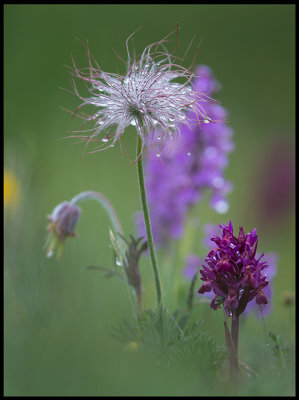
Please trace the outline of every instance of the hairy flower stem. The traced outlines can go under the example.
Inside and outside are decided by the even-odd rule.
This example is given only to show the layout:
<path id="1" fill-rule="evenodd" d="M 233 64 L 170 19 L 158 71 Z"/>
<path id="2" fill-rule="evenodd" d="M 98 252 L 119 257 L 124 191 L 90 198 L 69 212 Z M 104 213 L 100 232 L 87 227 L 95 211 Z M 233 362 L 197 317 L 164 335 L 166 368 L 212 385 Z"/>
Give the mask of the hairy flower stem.
<path id="1" fill-rule="evenodd" d="M 78 203 L 83 200 L 89 199 L 93 199 L 97 201 L 101 204 L 108 214 L 112 223 L 114 229 L 117 234 L 119 233 L 122 235 L 124 234 L 123 231 L 122 227 L 115 210 L 111 203 L 109 201 L 105 196 L 98 192 L 92 191 L 86 191 L 78 194 L 79 195 L 74 196 L 70 202 L 70 203 L 74 205 Z"/>
<path id="2" fill-rule="evenodd" d="M 141 151 L 142 149 L 142 142 L 140 137 L 138 135 L 137 142 L 137 168 L 138 174 L 140 195 L 143 211 L 148 243 L 154 279 L 156 291 L 157 303 L 160 315 L 159 319 L 162 338 L 163 338 L 163 318 L 162 311 L 163 309 L 161 284 L 159 272 L 158 263 L 153 240 L 148 206 L 147 202 L 145 184 L 144 180 L 143 163 Z"/>
<path id="3" fill-rule="evenodd" d="M 96 200 L 104 208 L 108 215 L 112 224 L 115 233 L 117 238 L 117 242 L 120 252 L 120 256 L 122 259 L 125 255 L 125 248 L 123 245 L 123 241 L 120 236 L 125 236 L 120 222 L 116 212 L 114 208 L 108 199 L 102 194 L 98 192 L 92 191 L 86 191 L 78 194 L 71 199 L 70 203 L 74 205 L 82 201 L 90 199 Z M 128 292 L 129 299 L 133 310 L 133 314 L 136 314 L 136 308 L 137 306 L 137 313 L 141 313 L 140 312 L 141 308 L 141 293 L 135 293 L 135 301 L 136 305 L 133 305 L 134 302 L 132 298 L 132 291 L 128 281 L 127 277 L 123 268 L 122 267 L 122 272 L 125 276 L 126 287 Z M 111 233 L 110 236 L 111 239 Z"/>

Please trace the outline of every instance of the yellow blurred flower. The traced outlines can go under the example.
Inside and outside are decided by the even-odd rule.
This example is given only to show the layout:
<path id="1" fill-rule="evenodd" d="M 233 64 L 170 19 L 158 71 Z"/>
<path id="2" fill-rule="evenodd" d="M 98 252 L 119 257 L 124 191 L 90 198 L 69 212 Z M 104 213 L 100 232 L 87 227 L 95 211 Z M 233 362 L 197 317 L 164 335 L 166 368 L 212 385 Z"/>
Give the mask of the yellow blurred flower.
<path id="1" fill-rule="evenodd" d="M 129 342 L 126 347 L 126 350 L 130 352 L 136 352 L 138 350 L 139 344 L 140 343 L 136 342 L 132 341 L 133 342 Z"/>
<path id="2" fill-rule="evenodd" d="M 6 169 L 4 169 L 4 207 L 15 209 L 17 206 L 19 202 L 20 187 L 19 182 L 14 173 Z"/>

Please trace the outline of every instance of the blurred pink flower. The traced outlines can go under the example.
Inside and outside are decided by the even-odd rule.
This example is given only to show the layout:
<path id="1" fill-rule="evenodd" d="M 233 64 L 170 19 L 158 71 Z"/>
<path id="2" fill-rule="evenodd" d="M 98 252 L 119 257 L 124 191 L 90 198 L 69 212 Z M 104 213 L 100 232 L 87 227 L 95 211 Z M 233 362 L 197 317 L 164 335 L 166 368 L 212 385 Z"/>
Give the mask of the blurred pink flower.
<path id="1" fill-rule="evenodd" d="M 295 202 L 295 145 L 286 135 L 273 138 L 267 149 L 263 149 L 262 155 L 256 164 L 256 171 L 254 175 L 254 185 L 255 189 L 250 197 L 251 203 L 256 205 L 257 217 L 263 227 L 268 228 L 278 227 L 284 219 L 288 217 L 294 206 Z"/>

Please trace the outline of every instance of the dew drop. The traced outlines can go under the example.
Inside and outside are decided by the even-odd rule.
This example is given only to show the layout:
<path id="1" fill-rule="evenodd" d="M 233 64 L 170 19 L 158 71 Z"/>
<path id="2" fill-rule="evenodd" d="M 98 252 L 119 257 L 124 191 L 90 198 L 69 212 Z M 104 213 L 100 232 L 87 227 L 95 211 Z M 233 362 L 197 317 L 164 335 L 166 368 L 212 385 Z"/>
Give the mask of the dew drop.
<path id="1" fill-rule="evenodd" d="M 186 154 L 190 157 L 191 156 L 191 152 L 189 152 Z"/>
<path id="2" fill-rule="evenodd" d="M 102 138 L 102 142 L 106 143 L 106 141 L 107 143 L 109 139 L 107 138 Z"/>
<path id="3" fill-rule="evenodd" d="M 162 155 L 160 153 L 156 153 L 156 157 L 158 158 Z"/>
<path id="4" fill-rule="evenodd" d="M 52 251 L 54 250 L 50 250 L 47 254 L 47 258 L 51 258 L 52 257 L 54 252 Z"/>
<path id="5" fill-rule="evenodd" d="M 161 140 L 161 136 L 159 136 L 158 135 L 157 140 Z"/>
<path id="6" fill-rule="evenodd" d="M 118 266 L 122 266 L 122 262 L 118 259 L 116 259 L 116 265 Z"/>
<path id="7" fill-rule="evenodd" d="M 204 123 L 210 123 L 211 122 L 210 118 L 204 118 L 203 122 L 204 120 Z"/>

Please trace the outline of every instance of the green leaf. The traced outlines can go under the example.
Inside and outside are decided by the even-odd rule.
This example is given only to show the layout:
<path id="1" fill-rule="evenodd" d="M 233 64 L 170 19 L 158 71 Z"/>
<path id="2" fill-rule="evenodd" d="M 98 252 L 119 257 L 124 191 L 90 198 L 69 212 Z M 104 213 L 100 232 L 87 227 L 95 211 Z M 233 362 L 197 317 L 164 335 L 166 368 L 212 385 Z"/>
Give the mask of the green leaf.
<path id="1" fill-rule="evenodd" d="M 269 332 L 269 335 L 272 340 L 273 344 L 272 349 L 271 347 L 272 355 L 276 361 L 280 370 L 282 369 L 286 369 L 286 367 L 288 360 L 288 355 L 289 349 L 285 346 L 281 337 L 272 332 Z"/>

